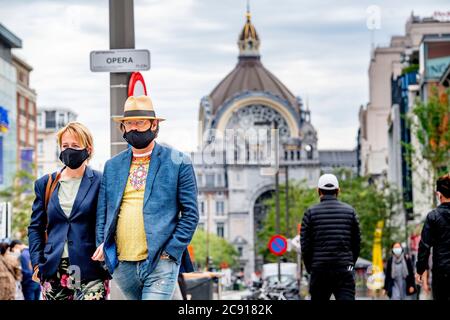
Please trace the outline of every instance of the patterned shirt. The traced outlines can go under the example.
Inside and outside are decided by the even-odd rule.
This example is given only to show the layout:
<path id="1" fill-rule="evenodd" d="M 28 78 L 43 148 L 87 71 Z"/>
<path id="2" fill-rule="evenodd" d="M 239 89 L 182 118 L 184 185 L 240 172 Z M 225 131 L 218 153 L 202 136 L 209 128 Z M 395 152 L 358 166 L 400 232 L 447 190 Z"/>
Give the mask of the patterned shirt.
<path id="1" fill-rule="evenodd" d="M 148 173 L 150 161 L 150 155 L 143 157 L 133 157 L 129 173 L 127 184 L 123 195 L 117 224 L 116 235 L 116 240 L 118 257 L 120 261 L 137 261 L 146 260 L 148 253 L 146 235 L 144 226 L 143 205 L 146 181 Z"/>

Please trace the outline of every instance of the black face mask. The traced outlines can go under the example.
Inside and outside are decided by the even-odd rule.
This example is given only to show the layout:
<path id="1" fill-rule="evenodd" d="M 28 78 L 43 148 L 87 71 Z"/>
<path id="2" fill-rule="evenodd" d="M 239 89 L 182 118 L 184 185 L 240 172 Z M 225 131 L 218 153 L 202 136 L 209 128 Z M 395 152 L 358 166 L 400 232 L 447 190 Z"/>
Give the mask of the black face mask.
<path id="1" fill-rule="evenodd" d="M 155 138 L 156 137 L 156 133 L 151 130 L 151 127 L 147 130 L 142 132 L 136 130 L 132 130 L 128 132 L 124 132 L 123 137 L 130 145 L 137 149 L 143 149 L 147 147 Z"/>
<path id="2" fill-rule="evenodd" d="M 59 159 L 68 167 L 72 169 L 76 169 L 80 167 L 85 160 L 89 157 L 89 154 L 86 148 L 81 150 L 79 150 L 71 148 L 66 149 L 60 153 L 60 155 Z"/>

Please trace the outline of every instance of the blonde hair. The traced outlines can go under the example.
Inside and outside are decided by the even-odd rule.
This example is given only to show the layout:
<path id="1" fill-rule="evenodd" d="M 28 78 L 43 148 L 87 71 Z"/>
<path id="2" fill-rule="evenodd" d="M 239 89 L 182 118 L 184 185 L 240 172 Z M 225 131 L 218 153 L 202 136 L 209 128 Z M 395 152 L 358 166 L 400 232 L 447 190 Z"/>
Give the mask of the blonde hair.
<path id="1" fill-rule="evenodd" d="M 69 133 L 76 137 L 80 143 L 82 148 L 90 148 L 91 150 L 90 154 L 88 159 L 91 159 L 93 152 L 93 137 L 91 133 L 88 128 L 79 122 L 70 122 L 58 131 L 56 135 L 59 148 L 62 144 L 62 137 L 65 133 Z"/>

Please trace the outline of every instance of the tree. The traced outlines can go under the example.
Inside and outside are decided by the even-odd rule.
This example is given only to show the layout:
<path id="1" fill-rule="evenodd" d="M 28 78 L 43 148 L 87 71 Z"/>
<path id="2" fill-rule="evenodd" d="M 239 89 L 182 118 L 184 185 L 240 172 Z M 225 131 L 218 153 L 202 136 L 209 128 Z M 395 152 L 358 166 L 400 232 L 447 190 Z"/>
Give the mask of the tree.
<path id="1" fill-rule="evenodd" d="M 429 99 L 425 102 L 417 99 L 414 107 L 412 110 L 412 115 L 408 117 L 408 123 L 411 128 L 413 134 L 416 136 L 419 143 L 419 148 L 415 148 L 411 143 L 405 145 L 407 156 L 410 159 L 411 165 L 421 163 L 424 158 L 429 165 L 431 172 L 431 177 L 434 184 L 437 178 L 447 172 L 450 166 L 450 131 L 449 120 L 450 116 L 449 89 L 439 91 L 436 86 L 432 86 L 430 92 Z M 436 205 L 436 199 L 432 193 L 433 204 Z M 428 179 L 425 183 L 429 183 Z M 434 188 L 431 189 L 434 193 Z"/>
<path id="2" fill-rule="evenodd" d="M 388 249 L 393 241 L 399 241 L 401 238 L 401 227 L 397 225 L 395 217 L 401 212 L 396 209 L 400 200 L 399 193 L 394 189 L 386 184 L 383 189 L 373 183 L 369 183 L 368 177 L 352 177 L 340 180 L 340 186 L 341 192 L 338 199 L 353 206 L 357 213 L 359 219 L 362 239 L 360 256 L 371 260 L 373 243 L 373 236 L 377 222 L 381 220 L 384 221 L 385 228 L 383 231 L 383 247 Z M 289 227 L 291 237 L 296 234 L 297 224 L 301 223 L 304 213 L 308 207 L 319 202 L 319 197 L 315 188 L 308 188 L 304 182 L 299 183 L 289 182 L 289 220 L 291 224 Z M 268 251 L 267 244 L 271 236 L 275 234 L 275 199 L 271 198 L 265 203 L 269 206 L 269 211 L 262 230 L 258 234 L 258 252 L 263 255 L 265 262 L 275 262 L 277 258 Z M 285 203 L 284 186 L 280 186 L 280 226 L 281 234 L 285 234 Z M 285 255 L 285 258 L 289 261 L 295 261 L 296 253 L 292 252 Z M 350 176 L 341 170 L 336 174 L 339 176 Z"/>
<path id="3" fill-rule="evenodd" d="M 0 192 L 0 198 L 12 203 L 12 234 L 18 239 L 27 242 L 27 229 L 30 222 L 32 205 L 34 200 L 33 185 L 33 181 L 36 179 L 34 175 L 25 170 L 19 170 L 15 176 L 13 186 L 10 187 Z"/>
<path id="4" fill-rule="evenodd" d="M 228 264 L 232 268 L 238 266 L 238 253 L 234 246 L 225 240 L 225 239 L 211 233 L 209 235 L 209 255 L 213 262 L 213 264 L 218 268 L 220 264 L 224 263 Z M 192 245 L 194 251 L 195 261 L 200 267 L 204 267 L 206 262 L 206 233 L 203 229 L 198 229 L 195 233 L 191 242 L 191 247 Z"/>

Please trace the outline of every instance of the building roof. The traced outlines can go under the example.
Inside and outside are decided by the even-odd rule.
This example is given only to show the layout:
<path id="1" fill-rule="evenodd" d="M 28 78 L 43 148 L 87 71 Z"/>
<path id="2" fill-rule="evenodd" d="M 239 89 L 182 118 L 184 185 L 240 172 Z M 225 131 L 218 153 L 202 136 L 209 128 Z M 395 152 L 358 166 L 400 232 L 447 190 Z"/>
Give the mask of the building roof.
<path id="1" fill-rule="evenodd" d="M 12 61 L 16 63 L 24 68 L 28 71 L 31 72 L 33 70 L 32 66 L 27 63 L 24 59 L 20 57 L 15 54 L 13 54 L 12 57 Z"/>
<path id="2" fill-rule="evenodd" d="M 255 28 L 251 22 L 250 17 L 250 12 L 247 10 L 246 18 L 246 22 L 240 34 L 238 41 L 238 45 L 240 52 L 237 65 L 215 88 L 210 95 L 212 102 L 212 110 L 214 115 L 221 105 L 228 99 L 242 92 L 251 91 L 267 91 L 285 100 L 294 107 L 298 105 L 295 97 L 291 92 L 280 80 L 264 67 L 260 60 L 259 50 L 260 40 Z"/>
<path id="3" fill-rule="evenodd" d="M 219 107 L 228 99 L 241 92 L 250 91 L 267 91 L 288 101 L 293 106 L 297 106 L 296 98 L 291 92 L 280 80 L 264 67 L 259 58 L 260 57 L 240 57 L 237 65 L 215 88 L 210 95 L 213 107 L 213 114 L 215 114 Z"/>
<path id="4" fill-rule="evenodd" d="M 7 46 L 11 48 L 22 48 L 22 40 L 19 38 L 4 26 L 0 23 L 0 41 L 4 43 Z"/>

